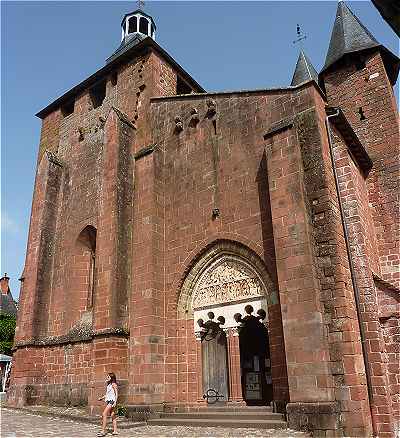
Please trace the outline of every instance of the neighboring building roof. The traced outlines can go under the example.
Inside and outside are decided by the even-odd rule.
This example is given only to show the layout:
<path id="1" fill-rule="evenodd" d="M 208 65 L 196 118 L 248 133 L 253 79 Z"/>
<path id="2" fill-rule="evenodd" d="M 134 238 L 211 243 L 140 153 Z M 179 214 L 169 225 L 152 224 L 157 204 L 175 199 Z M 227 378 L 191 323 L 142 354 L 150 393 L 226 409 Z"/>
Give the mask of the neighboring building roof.
<path id="1" fill-rule="evenodd" d="M 295 86 L 310 80 L 314 80 L 318 85 L 318 74 L 315 69 L 311 62 L 304 52 L 305 51 L 301 50 L 297 62 L 296 66 L 291 83 L 291 86 Z"/>
<path id="2" fill-rule="evenodd" d="M 3 314 L 9 314 L 15 316 L 17 315 L 17 309 L 16 304 L 11 294 L 11 292 L 7 293 L 9 294 L 1 294 L 0 299 L 0 313 Z"/>
<path id="3" fill-rule="evenodd" d="M 10 277 L 7 276 L 6 272 L 0 279 L 0 314 L 10 314 L 16 317 L 17 310 L 16 304 L 13 298 L 9 287 L 9 283 Z"/>
<path id="4" fill-rule="evenodd" d="M 398 0 L 372 0 L 372 2 L 378 10 L 384 19 L 391 27 L 400 38 L 400 4 Z"/>
<path id="5" fill-rule="evenodd" d="M 392 83 L 396 82 L 399 68 L 399 59 L 377 41 L 369 31 L 353 13 L 343 1 L 339 1 L 334 25 L 332 31 L 330 43 L 324 66 L 321 73 L 326 70 L 347 54 L 353 53 L 369 49 L 376 48 L 383 50 L 383 58 L 388 75 Z"/>
<path id="6" fill-rule="evenodd" d="M 146 38 L 130 47 L 120 53 L 106 65 L 86 79 L 58 98 L 46 107 L 37 113 L 36 116 L 42 119 L 52 112 L 102 79 L 112 72 L 116 67 L 124 62 L 126 62 L 134 56 L 145 51 L 150 48 L 157 52 L 176 69 L 178 73 L 196 92 L 202 93 L 206 91 L 162 48 L 150 37 L 146 37 Z"/>
<path id="7" fill-rule="evenodd" d="M 12 359 L 12 357 L 4 354 L 0 354 L 0 362 L 10 362 Z"/>

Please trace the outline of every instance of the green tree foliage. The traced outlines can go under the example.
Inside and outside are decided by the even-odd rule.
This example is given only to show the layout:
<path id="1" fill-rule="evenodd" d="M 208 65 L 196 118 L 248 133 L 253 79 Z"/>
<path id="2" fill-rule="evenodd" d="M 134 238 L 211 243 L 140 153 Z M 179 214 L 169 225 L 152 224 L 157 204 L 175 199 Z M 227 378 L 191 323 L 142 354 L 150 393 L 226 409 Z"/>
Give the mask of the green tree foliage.
<path id="1" fill-rule="evenodd" d="M 6 314 L 0 313 L 0 353 L 8 355 L 11 355 L 14 337 L 16 325 L 16 317 L 10 314 Z"/>

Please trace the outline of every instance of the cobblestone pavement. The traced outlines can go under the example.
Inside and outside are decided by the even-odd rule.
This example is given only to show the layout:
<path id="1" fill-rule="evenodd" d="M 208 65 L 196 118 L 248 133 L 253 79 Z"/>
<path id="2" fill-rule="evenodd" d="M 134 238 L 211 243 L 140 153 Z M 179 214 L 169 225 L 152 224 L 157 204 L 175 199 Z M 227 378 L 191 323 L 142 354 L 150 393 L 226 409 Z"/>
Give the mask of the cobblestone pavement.
<path id="1" fill-rule="evenodd" d="M 89 424 L 82 423 L 67 419 L 62 419 L 55 417 L 46 417 L 39 415 L 22 411 L 14 410 L 7 408 L 1 408 L 1 437 L 7 438 L 16 437 L 79 437 L 83 438 L 88 437 L 96 437 L 99 427 Z M 119 437 L 207 437 L 272 437 L 276 438 L 293 437 L 304 438 L 309 435 L 303 433 L 289 430 L 271 430 L 234 428 L 195 427 L 177 426 L 145 426 L 127 430 L 120 430 Z M 111 438 L 111 432 L 108 436 Z"/>

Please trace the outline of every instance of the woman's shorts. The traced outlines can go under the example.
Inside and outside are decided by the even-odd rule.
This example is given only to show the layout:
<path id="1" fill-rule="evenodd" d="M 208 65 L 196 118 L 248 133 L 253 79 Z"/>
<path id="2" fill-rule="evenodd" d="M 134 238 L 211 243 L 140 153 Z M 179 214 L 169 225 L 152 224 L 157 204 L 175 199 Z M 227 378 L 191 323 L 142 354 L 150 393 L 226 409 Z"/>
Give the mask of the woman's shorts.
<path id="1" fill-rule="evenodd" d="M 109 405 L 113 405 L 114 403 L 114 401 L 110 400 L 106 400 L 106 404 Z"/>

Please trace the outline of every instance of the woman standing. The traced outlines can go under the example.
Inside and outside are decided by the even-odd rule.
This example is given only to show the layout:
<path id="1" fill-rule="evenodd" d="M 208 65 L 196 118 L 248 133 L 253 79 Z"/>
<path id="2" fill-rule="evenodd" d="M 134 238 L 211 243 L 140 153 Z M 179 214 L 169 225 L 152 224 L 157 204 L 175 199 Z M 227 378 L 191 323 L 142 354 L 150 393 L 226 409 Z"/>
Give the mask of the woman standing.
<path id="1" fill-rule="evenodd" d="M 98 436 L 106 436 L 107 417 L 110 415 L 112 420 L 113 428 L 112 435 L 118 435 L 117 428 L 117 423 L 115 409 L 118 397 L 118 390 L 115 373 L 110 372 L 112 373 L 108 373 L 106 382 L 107 386 L 105 395 L 99 399 L 100 402 L 103 398 L 106 404 L 102 416 L 102 431 L 98 433 Z"/>

